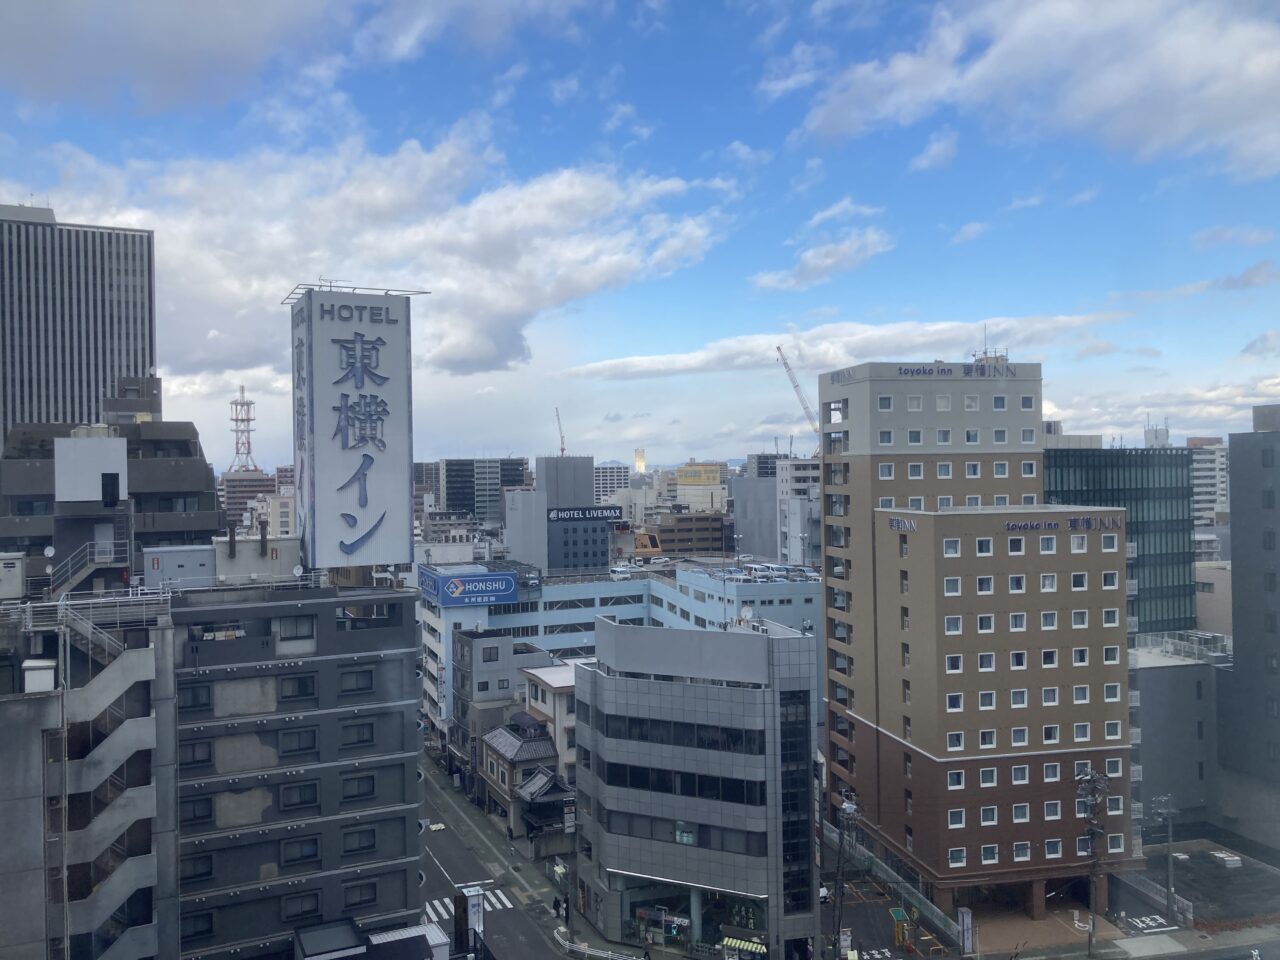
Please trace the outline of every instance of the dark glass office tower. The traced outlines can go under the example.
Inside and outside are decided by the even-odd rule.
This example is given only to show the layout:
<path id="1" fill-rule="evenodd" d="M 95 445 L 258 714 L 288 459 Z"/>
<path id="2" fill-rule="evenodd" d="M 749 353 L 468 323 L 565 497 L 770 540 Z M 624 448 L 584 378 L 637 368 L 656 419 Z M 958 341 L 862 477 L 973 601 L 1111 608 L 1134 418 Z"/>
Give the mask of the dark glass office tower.
<path id="1" fill-rule="evenodd" d="M 1121 507 L 1127 510 L 1126 606 L 1128 634 L 1195 629 L 1195 598 L 1191 463 L 1191 451 L 1184 448 L 1049 448 L 1044 450 L 1044 490 L 1047 503 Z"/>

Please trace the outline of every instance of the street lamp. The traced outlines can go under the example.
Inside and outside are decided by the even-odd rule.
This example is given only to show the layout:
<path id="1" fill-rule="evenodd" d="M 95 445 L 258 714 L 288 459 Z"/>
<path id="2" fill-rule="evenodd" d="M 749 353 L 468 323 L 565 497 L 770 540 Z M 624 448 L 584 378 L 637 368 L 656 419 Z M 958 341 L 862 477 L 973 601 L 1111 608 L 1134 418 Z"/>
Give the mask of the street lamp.
<path id="1" fill-rule="evenodd" d="M 799 538 L 801 542 L 802 552 L 802 565 L 807 567 L 809 564 L 809 558 L 807 546 L 807 542 L 809 539 L 809 534 L 805 533 L 800 533 Z"/>
<path id="2" fill-rule="evenodd" d="M 1166 820 L 1166 908 L 1170 922 L 1177 923 L 1176 898 L 1173 880 L 1173 818 L 1176 812 L 1171 793 L 1152 798 L 1152 802 L 1160 804 Z"/>

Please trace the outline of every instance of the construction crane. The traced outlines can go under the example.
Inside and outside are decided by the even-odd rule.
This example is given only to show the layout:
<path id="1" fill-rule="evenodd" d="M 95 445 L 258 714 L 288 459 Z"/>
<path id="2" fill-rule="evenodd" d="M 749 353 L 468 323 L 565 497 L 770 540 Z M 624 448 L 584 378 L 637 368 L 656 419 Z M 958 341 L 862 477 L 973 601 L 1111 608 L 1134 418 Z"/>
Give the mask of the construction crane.
<path id="1" fill-rule="evenodd" d="M 556 407 L 555 410 L 560 442 L 559 452 L 562 458 L 565 454 L 566 450 L 565 437 L 558 407 Z"/>
<path id="2" fill-rule="evenodd" d="M 809 424 L 819 442 L 819 447 L 815 450 L 814 457 L 816 459 L 821 455 L 821 434 L 816 416 L 808 400 L 805 395 L 798 379 L 785 355 L 783 348 L 779 345 L 776 350 L 805 414 Z"/>

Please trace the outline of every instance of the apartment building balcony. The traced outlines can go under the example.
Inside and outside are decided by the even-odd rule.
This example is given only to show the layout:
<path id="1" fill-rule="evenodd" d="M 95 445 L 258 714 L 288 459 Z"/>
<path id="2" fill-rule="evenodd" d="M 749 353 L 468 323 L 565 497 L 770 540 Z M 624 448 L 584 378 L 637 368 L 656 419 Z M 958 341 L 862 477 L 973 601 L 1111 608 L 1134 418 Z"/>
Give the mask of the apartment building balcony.
<path id="1" fill-rule="evenodd" d="M 1131 782 L 1138 783 L 1142 782 L 1143 776 L 1143 769 L 1141 765 L 1131 764 L 1130 767 L 1130 778 Z"/>
<path id="2" fill-rule="evenodd" d="M 1137 579 L 1126 579 L 1126 596 L 1133 597 L 1138 594 L 1138 583 Z"/>
<path id="3" fill-rule="evenodd" d="M 1144 807 L 1142 802 L 1131 800 L 1129 806 L 1131 820 L 1142 820 L 1144 816 Z"/>
<path id="4" fill-rule="evenodd" d="M 1141 704 L 1141 694 L 1139 690 L 1131 690 L 1128 693 L 1128 706 L 1131 708 L 1138 708 Z"/>
<path id="5" fill-rule="evenodd" d="M 1126 632 L 1133 634 L 1138 632 L 1139 626 L 1139 618 L 1135 616 L 1128 616 L 1126 619 Z"/>
<path id="6" fill-rule="evenodd" d="M 1138 555 L 1138 546 L 1136 542 L 1126 542 L 1125 556 L 1127 560 L 1137 559 Z"/>
<path id="7" fill-rule="evenodd" d="M 1141 728 L 1132 725 L 1129 729 L 1129 742 L 1131 746 L 1139 745 L 1142 743 Z"/>

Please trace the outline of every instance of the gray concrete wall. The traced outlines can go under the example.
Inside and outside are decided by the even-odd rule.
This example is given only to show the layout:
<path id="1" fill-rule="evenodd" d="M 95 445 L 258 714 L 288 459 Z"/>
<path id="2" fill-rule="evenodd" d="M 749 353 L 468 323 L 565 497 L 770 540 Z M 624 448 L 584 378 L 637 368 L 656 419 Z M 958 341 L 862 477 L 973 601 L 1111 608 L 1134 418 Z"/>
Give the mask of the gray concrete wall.
<path id="1" fill-rule="evenodd" d="M 1141 668 L 1135 672 L 1140 703 L 1137 714 L 1142 740 L 1137 747 L 1133 761 L 1143 768 L 1142 798 L 1146 803 L 1144 814 L 1148 830 L 1152 827 L 1153 805 L 1150 801 L 1157 797 L 1171 795 L 1182 817 L 1202 820 L 1209 811 L 1217 762 L 1217 669 L 1207 664 L 1189 661 L 1182 664 Z"/>
<path id="2" fill-rule="evenodd" d="M 733 500 L 733 514 L 735 535 L 741 538 L 737 540 L 737 554 L 750 554 L 759 559 L 772 561 L 778 559 L 778 538 L 777 477 L 733 477 L 729 483 L 729 494 Z"/>

